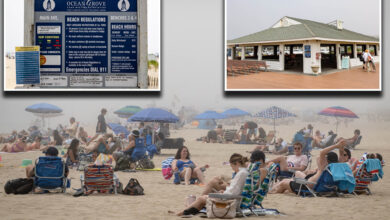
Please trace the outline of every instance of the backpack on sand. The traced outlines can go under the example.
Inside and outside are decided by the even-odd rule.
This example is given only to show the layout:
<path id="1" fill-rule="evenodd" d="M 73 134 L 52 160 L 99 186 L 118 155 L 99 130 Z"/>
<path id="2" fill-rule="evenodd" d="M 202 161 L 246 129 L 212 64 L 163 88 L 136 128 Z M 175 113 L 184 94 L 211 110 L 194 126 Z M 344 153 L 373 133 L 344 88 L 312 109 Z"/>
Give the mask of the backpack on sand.
<path id="1" fill-rule="evenodd" d="M 4 186 L 4 191 L 8 194 L 12 194 L 10 193 L 17 194 L 27 194 L 32 191 L 34 186 L 34 182 L 33 179 L 23 178 L 20 178 L 16 179 L 7 181 L 5 185 Z"/>

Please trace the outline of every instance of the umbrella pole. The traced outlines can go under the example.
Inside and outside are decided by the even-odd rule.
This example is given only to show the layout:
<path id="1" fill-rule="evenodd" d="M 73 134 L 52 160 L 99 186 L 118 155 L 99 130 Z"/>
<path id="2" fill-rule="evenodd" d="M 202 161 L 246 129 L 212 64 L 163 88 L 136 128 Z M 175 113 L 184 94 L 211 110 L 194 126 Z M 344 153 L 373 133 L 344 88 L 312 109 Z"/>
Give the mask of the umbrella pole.
<path id="1" fill-rule="evenodd" d="M 339 121 L 337 117 L 336 118 L 336 135 L 338 131 L 338 125 Z"/>

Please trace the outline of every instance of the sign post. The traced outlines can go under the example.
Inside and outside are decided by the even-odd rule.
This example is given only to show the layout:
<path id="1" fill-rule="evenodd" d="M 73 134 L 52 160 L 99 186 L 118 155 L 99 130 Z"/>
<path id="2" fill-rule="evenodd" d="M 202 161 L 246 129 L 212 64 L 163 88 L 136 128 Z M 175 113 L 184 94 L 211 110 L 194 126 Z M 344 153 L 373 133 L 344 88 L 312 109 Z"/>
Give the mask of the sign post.
<path id="1" fill-rule="evenodd" d="M 82 88 L 97 89 L 122 89 L 147 88 L 147 0 L 25 0 L 25 6 L 33 4 L 33 23 L 29 15 L 31 8 L 25 7 L 25 40 L 25 44 L 40 45 L 41 75 L 41 88 L 50 88 L 78 89 Z M 29 34 L 29 29 L 33 30 L 33 38 Z"/>

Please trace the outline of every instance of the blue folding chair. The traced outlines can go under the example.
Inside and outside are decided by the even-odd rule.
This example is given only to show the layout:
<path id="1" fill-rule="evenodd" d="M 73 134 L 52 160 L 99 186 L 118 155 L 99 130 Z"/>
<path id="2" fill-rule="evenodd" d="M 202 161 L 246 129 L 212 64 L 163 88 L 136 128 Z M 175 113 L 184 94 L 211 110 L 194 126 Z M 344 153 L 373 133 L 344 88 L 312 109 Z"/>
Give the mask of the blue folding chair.
<path id="1" fill-rule="evenodd" d="M 142 159 L 146 156 L 146 152 L 145 141 L 143 138 L 136 138 L 135 143 L 135 147 L 131 155 L 131 160 L 134 162 L 136 162 Z"/>
<path id="2" fill-rule="evenodd" d="M 34 186 L 40 188 L 44 190 L 51 190 L 61 188 L 62 192 L 65 193 L 67 187 L 68 181 L 65 175 L 65 168 L 66 166 L 64 161 L 59 157 L 48 156 L 46 157 L 40 157 L 36 160 L 35 165 L 35 173 Z"/>

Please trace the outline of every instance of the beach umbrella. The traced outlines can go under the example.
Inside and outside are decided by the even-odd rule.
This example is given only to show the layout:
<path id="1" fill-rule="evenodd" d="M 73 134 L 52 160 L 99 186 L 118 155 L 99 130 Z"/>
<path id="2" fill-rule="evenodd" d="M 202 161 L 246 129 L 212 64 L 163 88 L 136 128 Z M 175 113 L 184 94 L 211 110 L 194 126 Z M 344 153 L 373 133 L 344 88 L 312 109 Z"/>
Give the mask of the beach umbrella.
<path id="1" fill-rule="evenodd" d="M 359 118 L 355 113 L 348 109 L 340 106 L 333 106 L 324 109 L 318 113 L 319 115 L 330 116 L 335 117 L 336 119 L 336 134 L 338 129 L 339 118 Z"/>
<path id="2" fill-rule="evenodd" d="M 142 110 L 142 108 L 138 106 L 126 106 L 114 112 L 114 114 L 118 115 L 118 117 L 123 118 L 128 118 L 136 113 L 137 113 Z"/>
<path id="3" fill-rule="evenodd" d="M 291 117 L 296 117 L 296 115 L 276 106 L 272 106 L 272 107 L 266 109 L 256 114 L 255 116 L 258 117 L 264 118 L 273 119 L 274 125 L 274 132 L 275 130 L 275 124 L 276 119 Z"/>
<path id="4" fill-rule="evenodd" d="M 223 112 L 222 114 L 226 115 L 228 117 L 238 117 L 243 116 L 250 115 L 250 113 L 237 108 L 232 108 L 230 109 L 229 109 Z"/>
<path id="5" fill-rule="evenodd" d="M 194 119 L 197 120 L 210 120 L 221 119 L 225 119 L 227 116 L 223 114 L 219 113 L 218 113 L 215 111 L 206 111 L 202 113 L 195 116 Z"/>
<path id="6" fill-rule="evenodd" d="M 179 118 L 175 115 L 165 110 L 158 108 L 148 108 L 140 111 L 128 118 L 128 122 L 137 122 L 135 121 L 144 122 L 154 122 L 171 123 L 175 123 L 179 121 Z"/>
<path id="7" fill-rule="evenodd" d="M 56 117 L 61 115 L 62 109 L 54 105 L 46 103 L 39 103 L 37 104 L 36 104 L 26 107 L 25 111 L 30 112 L 37 116 L 42 118 L 42 129 L 44 126 L 44 119 L 47 118 L 52 117 Z"/>
<path id="8" fill-rule="evenodd" d="M 179 118 L 175 115 L 165 110 L 158 108 L 148 108 L 140 111 L 128 118 L 128 122 L 133 122 L 137 121 L 142 122 L 151 122 L 170 123 L 175 123 L 179 121 Z M 154 144 L 154 132 L 152 132 L 152 138 Z"/>
<path id="9" fill-rule="evenodd" d="M 126 138 L 130 133 L 125 127 L 120 124 L 114 123 L 108 123 L 108 125 L 113 132 L 117 135 L 121 133 L 125 134 Z"/>

